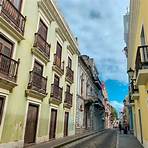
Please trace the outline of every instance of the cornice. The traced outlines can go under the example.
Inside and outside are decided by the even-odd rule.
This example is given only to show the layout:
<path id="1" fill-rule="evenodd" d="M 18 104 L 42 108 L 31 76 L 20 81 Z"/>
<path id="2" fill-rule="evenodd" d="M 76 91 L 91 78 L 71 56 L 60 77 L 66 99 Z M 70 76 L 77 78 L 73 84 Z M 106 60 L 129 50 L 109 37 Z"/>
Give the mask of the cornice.
<path id="1" fill-rule="evenodd" d="M 59 28 L 56 29 L 56 30 L 60 36 L 61 36 L 67 39 L 70 44 L 71 48 L 72 48 L 74 53 L 80 55 L 79 48 L 77 42 L 72 33 L 69 27 L 64 19 L 64 18 L 57 8 L 57 7 L 53 1 L 54 0 L 39 0 L 38 3 L 38 5 L 42 10 L 44 12 L 46 16 L 50 21 L 50 22 L 55 21 L 59 27 Z"/>

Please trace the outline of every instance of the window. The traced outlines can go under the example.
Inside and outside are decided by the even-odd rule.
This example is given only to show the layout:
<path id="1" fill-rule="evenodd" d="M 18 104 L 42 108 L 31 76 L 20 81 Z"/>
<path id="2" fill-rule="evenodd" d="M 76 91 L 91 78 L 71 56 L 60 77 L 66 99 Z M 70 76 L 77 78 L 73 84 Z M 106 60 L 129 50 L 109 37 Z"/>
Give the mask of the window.
<path id="1" fill-rule="evenodd" d="M 20 11 L 21 9 L 22 0 L 10 0 L 13 5 Z"/>
<path id="2" fill-rule="evenodd" d="M 0 53 L 1 53 L 9 57 L 11 57 L 13 48 L 13 44 L 1 35 L 0 36 Z"/>
<path id="3" fill-rule="evenodd" d="M 10 69 L 11 61 L 10 59 L 12 55 L 13 45 L 13 44 L 1 35 L 0 36 L 0 70 L 5 73 L 8 74 Z"/>
<path id="4" fill-rule="evenodd" d="M 62 50 L 62 46 L 58 43 L 60 42 L 57 42 L 56 53 L 56 61 L 58 66 L 62 65 L 61 64 L 61 58 Z"/>
<path id="5" fill-rule="evenodd" d="M 33 71 L 38 74 L 42 76 L 43 74 L 43 65 L 41 65 L 37 60 L 36 62 L 35 60 L 34 65 Z"/>
<path id="6" fill-rule="evenodd" d="M 3 114 L 3 112 L 5 99 L 3 96 L 0 96 L 0 125 L 2 120 Z"/>
<path id="7" fill-rule="evenodd" d="M 48 28 L 47 27 L 42 20 L 40 20 L 39 25 L 38 33 L 41 35 L 44 40 L 47 40 L 47 34 Z"/>
<path id="8" fill-rule="evenodd" d="M 72 66 L 72 61 L 70 57 L 68 57 L 68 68 L 70 68 L 71 70 Z"/>
<path id="9" fill-rule="evenodd" d="M 83 94 L 83 82 L 84 84 L 83 74 L 81 77 L 81 97 Z"/>
<path id="10" fill-rule="evenodd" d="M 55 74 L 54 81 L 54 85 L 59 86 L 59 77 L 56 75 Z"/>

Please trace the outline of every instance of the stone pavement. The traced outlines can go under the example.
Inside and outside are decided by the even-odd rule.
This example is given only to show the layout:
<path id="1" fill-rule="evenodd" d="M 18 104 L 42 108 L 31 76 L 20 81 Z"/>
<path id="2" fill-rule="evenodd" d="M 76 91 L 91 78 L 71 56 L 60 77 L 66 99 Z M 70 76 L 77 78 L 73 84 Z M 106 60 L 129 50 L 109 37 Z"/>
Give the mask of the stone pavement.
<path id="1" fill-rule="evenodd" d="M 117 144 L 116 148 L 143 148 L 143 147 L 140 143 L 136 138 L 137 137 L 132 136 L 134 135 L 129 134 L 125 135 L 126 134 L 119 134 L 118 132 L 117 140 Z"/>

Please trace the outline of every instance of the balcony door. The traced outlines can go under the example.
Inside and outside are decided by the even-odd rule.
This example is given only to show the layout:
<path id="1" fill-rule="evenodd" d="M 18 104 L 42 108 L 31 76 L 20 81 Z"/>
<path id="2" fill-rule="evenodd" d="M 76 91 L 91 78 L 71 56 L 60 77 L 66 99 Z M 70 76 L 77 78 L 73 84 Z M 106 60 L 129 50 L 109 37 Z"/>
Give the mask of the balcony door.
<path id="1" fill-rule="evenodd" d="M 42 20 L 41 21 L 40 19 L 38 32 L 42 38 L 46 41 L 47 39 L 47 34 L 48 28 L 47 27 Z"/>
<path id="2" fill-rule="evenodd" d="M 55 74 L 54 80 L 54 84 L 55 86 L 59 86 L 59 77 L 56 75 Z"/>
<path id="3" fill-rule="evenodd" d="M 11 2 L 17 9 L 18 10 L 20 11 L 21 9 L 22 0 L 10 0 Z"/>
<path id="4" fill-rule="evenodd" d="M 7 74 L 9 73 L 11 62 L 11 58 L 12 54 L 13 44 L 9 41 L 3 37 L 1 35 L 0 38 L 0 71 Z"/>
<path id="5" fill-rule="evenodd" d="M 62 46 L 58 43 L 60 42 L 57 42 L 56 55 L 56 61 L 58 66 L 60 67 L 61 65 L 61 60 L 62 50 Z"/>
<path id="6" fill-rule="evenodd" d="M 42 81 L 43 69 L 43 65 L 36 61 L 35 60 L 33 71 L 34 72 L 33 75 L 33 80 L 34 86 L 40 89 L 42 88 Z"/>
<path id="7" fill-rule="evenodd" d="M 72 61 L 70 57 L 68 57 L 68 68 L 71 69 L 72 69 Z"/>

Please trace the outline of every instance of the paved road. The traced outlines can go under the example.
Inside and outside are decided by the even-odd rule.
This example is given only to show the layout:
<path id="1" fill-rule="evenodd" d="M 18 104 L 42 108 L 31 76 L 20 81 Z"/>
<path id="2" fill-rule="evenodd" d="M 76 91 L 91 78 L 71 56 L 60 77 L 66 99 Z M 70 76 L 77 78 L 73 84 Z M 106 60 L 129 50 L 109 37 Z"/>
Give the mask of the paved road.
<path id="1" fill-rule="evenodd" d="M 70 144 L 66 146 L 63 147 L 66 148 L 116 148 L 117 134 L 118 133 L 114 130 L 109 130 L 105 132 L 100 135 L 98 135 L 89 139 L 87 139 L 84 141 L 83 142 Z"/>

